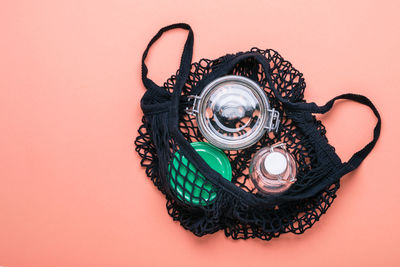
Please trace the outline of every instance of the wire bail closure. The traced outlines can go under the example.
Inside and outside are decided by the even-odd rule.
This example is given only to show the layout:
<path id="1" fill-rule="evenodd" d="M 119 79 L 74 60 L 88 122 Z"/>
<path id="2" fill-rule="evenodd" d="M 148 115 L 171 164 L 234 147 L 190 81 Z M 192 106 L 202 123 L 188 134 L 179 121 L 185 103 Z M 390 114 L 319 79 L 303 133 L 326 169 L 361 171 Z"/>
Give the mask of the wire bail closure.
<path id="1" fill-rule="evenodd" d="M 280 123 L 280 113 L 273 108 L 271 109 L 267 109 L 267 113 L 270 114 L 269 117 L 269 122 L 267 126 L 266 127 L 267 131 L 273 131 L 278 132 L 278 128 Z"/>
<path id="2" fill-rule="evenodd" d="M 268 118 L 269 116 L 268 122 L 265 128 L 268 131 L 272 131 L 277 132 L 279 127 L 280 121 L 280 113 L 273 108 L 271 109 L 267 109 L 267 114 L 269 114 Z M 188 115 L 195 116 L 199 113 L 199 103 L 201 99 L 201 97 L 196 95 L 191 95 L 187 96 L 187 98 L 190 103 L 192 100 L 192 105 L 188 107 L 185 108 L 185 111 Z"/>
<path id="3" fill-rule="evenodd" d="M 186 107 L 185 112 L 189 115 L 197 116 L 195 115 L 199 113 L 198 107 L 199 101 L 201 98 L 200 96 L 194 95 L 191 95 L 187 96 L 188 101 L 193 101 L 193 105 L 192 103 L 191 107 Z"/>

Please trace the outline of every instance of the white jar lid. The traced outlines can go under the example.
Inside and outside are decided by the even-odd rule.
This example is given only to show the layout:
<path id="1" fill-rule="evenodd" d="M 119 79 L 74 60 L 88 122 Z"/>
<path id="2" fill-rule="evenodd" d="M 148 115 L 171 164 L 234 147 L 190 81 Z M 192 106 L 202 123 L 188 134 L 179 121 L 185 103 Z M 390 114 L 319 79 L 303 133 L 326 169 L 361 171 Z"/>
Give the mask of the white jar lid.
<path id="1" fill-rule="evenodd" d="M 272 175 L 279 175 L 285 172 L 288 164 L 287 159 L 285 155 L 279 152 L 273 152 L 266 156 L 266 157 L 264 161 L 264 166 L 266 171 Z"/>

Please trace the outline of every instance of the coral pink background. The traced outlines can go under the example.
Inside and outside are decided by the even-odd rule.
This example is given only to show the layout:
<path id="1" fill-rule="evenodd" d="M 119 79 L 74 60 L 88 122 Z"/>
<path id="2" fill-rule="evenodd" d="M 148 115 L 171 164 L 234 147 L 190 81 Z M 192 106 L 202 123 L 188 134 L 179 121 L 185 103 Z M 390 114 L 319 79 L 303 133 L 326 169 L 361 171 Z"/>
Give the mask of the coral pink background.
<path id="1" fill-rule="evenodd" d="M 400 198 L 399 155 L 399 78 L 400 68 L 399 1 L 346 0 L 334 1 L 299 0 L 285 1 L 214 1 L 64 0 L 16 1 L 3 0 L 0 9 L 0 266 L 291 266 L 399 266 L 399 204 Z M 358 170 L 344 177 L 338 196 L 331 208 L 312 229 L 300 236 L 287 234 L 270 242 L 257 240 L 237 241 L 225 238 L 222 232 L 201 238 L 195 237 L 167 215 L 164 197 L 145 176 L 133 147 L 133 143 L 142 114 L 138 103 L 145 90 L 140 79 L 140 58 L 149 40 L 161 27 L 176 22 L 188 22 L 195 30 L 195 45 L 194 60 L 217 57 L 229 53 L 246 50 L 254 46 L 276 49 L 305 75 L 307 84 L 306 99 L 321 104 L 340 93 L 351 92 L 367 95 L 378 107 L 383 118 L 382 135 L 375 149 Z M 321 117 L 327 128 L 330 141 L 344 160 L 370 140 L 375 120 L 371 111 L 364 106 L 342 101 L 327 115 Z M 178 30 L 167 34 L 152 50 L 148 61 L 151 77 L 160 83 L 176 71 L 186 33 Z"/>

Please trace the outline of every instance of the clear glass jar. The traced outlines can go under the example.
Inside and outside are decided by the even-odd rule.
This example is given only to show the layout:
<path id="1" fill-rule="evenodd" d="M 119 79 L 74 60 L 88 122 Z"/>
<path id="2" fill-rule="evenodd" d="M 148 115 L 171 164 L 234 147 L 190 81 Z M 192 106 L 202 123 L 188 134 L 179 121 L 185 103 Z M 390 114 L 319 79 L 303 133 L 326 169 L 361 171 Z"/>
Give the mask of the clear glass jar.
<path id="1" fill-rule="evenodd" d="M 252 182 L 261 194 L 274 194 L 281 193 L 289 189 L 292 184 L 296 181 L 297 167 L 296 162 L 292 154 L 287 151 L 285 143 L 278 143 L 271 146 L 260 149 L 253 157 L 250 166 L 250 177 Z"/>
<path id="2" fill-rule="evenodd" d="M 214 80 L 204 88 L 200 96 L 189 96 L 189 98 L 194 100 L 192 107 L 187 109 L 187 113 L 191 114 L 196 116 L 196 120 L 200 131 L 208 142 L 222 149 L 229 150 L 237 150 L 247 148 L 254 144 L 263 136 L 266 131 L 272 131 L 277 129 L 279 124 L 279 114 L 275 109 L 270 109 L 270 105 L 266 95 L 262 88 L 256 83 L 250 79 L 242 76 L 233 75 L 229 75 Z"/>

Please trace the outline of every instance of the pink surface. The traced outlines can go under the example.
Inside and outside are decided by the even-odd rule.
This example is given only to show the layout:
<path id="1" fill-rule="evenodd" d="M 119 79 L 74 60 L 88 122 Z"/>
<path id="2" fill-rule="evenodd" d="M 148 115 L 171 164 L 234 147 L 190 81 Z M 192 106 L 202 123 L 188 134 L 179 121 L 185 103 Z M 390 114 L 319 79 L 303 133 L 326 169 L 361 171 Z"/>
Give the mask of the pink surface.
<path id="1" fill-rule="evenodd" d="M 100 1 L 88 0 L 56 1 L 2 1 L 0 14 L 0 266 L 260 266 L 399 266 L 399 195 L 400 178 L 398 173 L 399 89 L 398 79 L 400 68 L 399 1 L 254 1 L 164 1 Z M 373 100 L 383 116 L 382 135 L 375 149 L 357 171 L 343 178 L 342 186 L 332 207 L 312 229 L 300 236 L 288 234 L 269 242 L 257 240 L 235 241 L 225 238 L 222 232 L 199 239 L 182 228 L 167 215 L 164 198 L 145 176 L 133 147 L 133 142 L 142 114 L 138 102 L 144 91 L 140 78 L 140 58 L 148 42 L 160 27 L 175 22 L 188 22 L 195 30 L 195 47 L 194 60 L 217 57 L 229 53 L 246 50 L 254 46 L 276 49 L 305 75 L 307 84 L 306 99 L 322 104 L 336 95 L 347 92 L 364 94 Z M 367 107 L 342 101 L 327 115 L 321 117 L 328 130 L 328 137 L 344 160 L 370 140 L 375 119 Z M 151 77 L 160 83 L 176 71 L 186 32 L 177 30 L 169 34 L 153 48 L 148 61 Z"/>

